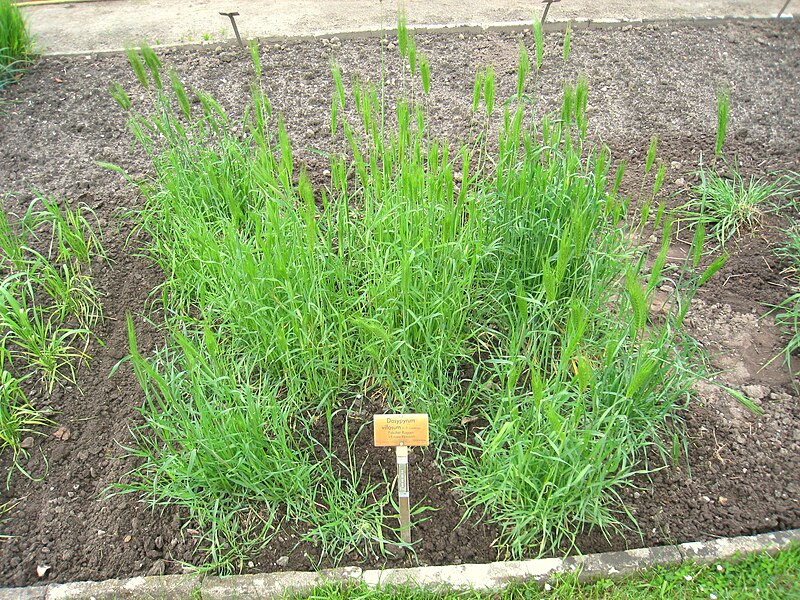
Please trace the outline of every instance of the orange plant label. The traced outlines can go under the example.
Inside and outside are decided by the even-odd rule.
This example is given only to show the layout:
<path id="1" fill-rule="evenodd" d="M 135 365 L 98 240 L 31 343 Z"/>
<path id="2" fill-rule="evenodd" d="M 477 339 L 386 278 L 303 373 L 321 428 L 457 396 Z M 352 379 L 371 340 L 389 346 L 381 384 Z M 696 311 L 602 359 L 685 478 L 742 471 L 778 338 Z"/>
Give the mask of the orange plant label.
<path id="1" fill-rule="evenodd" d="M 427 446 L 429 442 L 429 419 L 427 414 L 383 414 L 374 416 L 374 446 Z"/>

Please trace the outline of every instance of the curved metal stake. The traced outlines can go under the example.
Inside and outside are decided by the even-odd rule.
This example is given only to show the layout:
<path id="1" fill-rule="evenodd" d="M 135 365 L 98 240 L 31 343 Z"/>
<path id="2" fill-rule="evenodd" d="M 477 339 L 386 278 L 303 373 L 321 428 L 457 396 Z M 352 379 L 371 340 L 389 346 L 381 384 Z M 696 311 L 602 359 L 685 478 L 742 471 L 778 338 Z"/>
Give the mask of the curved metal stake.
<path id="1" fill-rule="evenodd" d="M 239 12 L 229 12 L 231 13 L 219 12 L 220 15 L 229 17 L 235 34 L 240 47 L 245 47 L 240 36 L 237 25 L 235 21 L 235 16 L 239 16 Z"/>
<path id="2" fill-rule="evenodd" d="M 541 20 L 541 24 L 544 25 L 550 8 L 551 4 L 558 2 L 560 2 L 560 0 L 543 0 L 542 4 L 546 4 Z"/>

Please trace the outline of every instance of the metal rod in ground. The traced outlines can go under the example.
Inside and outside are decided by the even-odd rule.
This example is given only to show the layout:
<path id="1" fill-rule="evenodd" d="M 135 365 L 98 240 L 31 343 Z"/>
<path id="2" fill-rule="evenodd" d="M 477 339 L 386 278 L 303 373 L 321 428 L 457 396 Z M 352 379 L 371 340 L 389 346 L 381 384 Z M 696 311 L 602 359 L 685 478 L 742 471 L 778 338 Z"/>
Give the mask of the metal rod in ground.
<path id="1" fill-rule="evenodd" d="M 551 5 L 553 3 L 560 2 L 560 0 L 543 0 L 543 4 L 545 4 L 546 5 L 541 19 L 541 24 L 544 25 Z"/>
<path id="2" fill-rule="evenodd" d="M 245 47 L 240 36 L 237 25 L 235 19 L 236 16 L 240 16 L 238 12 L 231 12 L 229 13 L 221 12 L 218 14 L 229 17 L 236 37 L 240 47 Z"/>
<path id="3" fill-rule="evenodd" d="M 783 6 L 779 12 L 778 11 L 777 17 L 780 18 L 788 6 L 790 4 L 791 0 L 786 0 L 785 4 Z"/>
<path id="4" fill-rule="evenodd" d="M 408 471 L 408 446 L 396 446 L 397 467 L 398 473 L 397 481 L 398 493 L 398 500 L 400 515 L 400 535 L 403 542 L 410 544 L 411 540 L 410 501 Z"/>

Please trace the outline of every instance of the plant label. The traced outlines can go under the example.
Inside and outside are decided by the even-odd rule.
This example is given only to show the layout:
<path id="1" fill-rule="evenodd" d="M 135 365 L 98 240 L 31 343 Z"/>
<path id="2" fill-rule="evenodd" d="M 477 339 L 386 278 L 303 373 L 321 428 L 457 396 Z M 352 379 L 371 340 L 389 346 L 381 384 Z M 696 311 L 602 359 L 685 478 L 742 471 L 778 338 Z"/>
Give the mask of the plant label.
<path id="1" fill-rule="evenodd" d="M 427 414 L 383 414 L 374 416 L 374 445 L 380 447 L 395 446 L 397 465 L 397 481 L 400 530 L 400 535 L 403 542 L 407 544 L 411 543 L 410 499 L 408 464 L 408 446 L 429 446 L 429 418 Z"/>
<path id="2" fill-rule="evenodd" d="M 429 419 L 427 414 L 383 414 L 374 416 L 374 445 L 379 447 L 396 446 L 429 446 Z"/>

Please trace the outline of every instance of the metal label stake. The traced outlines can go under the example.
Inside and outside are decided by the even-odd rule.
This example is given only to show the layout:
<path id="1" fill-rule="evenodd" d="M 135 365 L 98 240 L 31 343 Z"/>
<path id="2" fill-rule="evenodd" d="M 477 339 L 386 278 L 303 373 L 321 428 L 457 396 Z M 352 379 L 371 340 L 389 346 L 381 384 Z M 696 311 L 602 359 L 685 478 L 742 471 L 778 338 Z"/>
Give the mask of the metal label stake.
<path id="1" fill-rule="evenodd" d="M 560 0 L 543 0 L 543 2 L 542 3 L 546 5 L 544 9 L 543 14 L 541 19 L 541 23 L 543 26 L 545 22 L 549 11 L 552 4 L 555 3 L 560 2 Z"/>
<path id="2" fill-rule="evenodd" d="M 229 17 L 231 23 L 237 40 L 240 47 L 245 47 L 239 33 L 237 25 L 235 19 L 236 16 L 240 16 L 238 12 L 219 12 L 220 15 Z"/>
<path id="3" fill-rule="evenodd" d="M 397 482 L 400 530 L 401 539 L 404 543 L 411 544 L 410 492 L 408 464 L 409 446 L 427 446 L 429 442 L 429 419 L 427 414 L 399 414 L 385 415 L 374 415 L 374 445 L 378 447 L 395 446 L 397 469 Z"/>
<path id="4" fill-rule="evenodd" d="M 399 507 L 400 535 L 403 542 L 411 544 L 410 498 L 408 472 L 408 446 L 396 446 L 398 503 Z"/>

